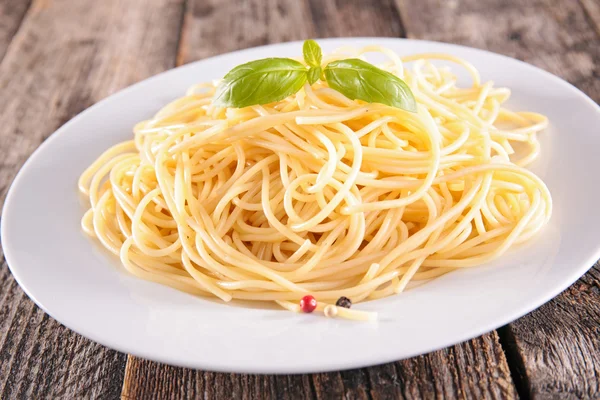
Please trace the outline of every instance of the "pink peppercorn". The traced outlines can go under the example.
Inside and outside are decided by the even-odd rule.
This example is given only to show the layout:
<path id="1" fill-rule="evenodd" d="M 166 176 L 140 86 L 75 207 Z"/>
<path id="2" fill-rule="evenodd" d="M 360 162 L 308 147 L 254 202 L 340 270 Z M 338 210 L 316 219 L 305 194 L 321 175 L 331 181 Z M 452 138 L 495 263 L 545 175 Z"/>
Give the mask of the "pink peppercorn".
<path id="1" fill-rule="evenodd" d="M 305 295 L 300 301 L 300 307 L 302 311 L 306 313 L 310 313 L 314 311 L 315 310 L 317 306 L 317 302 L 315 298 L 311 295 Z"/>

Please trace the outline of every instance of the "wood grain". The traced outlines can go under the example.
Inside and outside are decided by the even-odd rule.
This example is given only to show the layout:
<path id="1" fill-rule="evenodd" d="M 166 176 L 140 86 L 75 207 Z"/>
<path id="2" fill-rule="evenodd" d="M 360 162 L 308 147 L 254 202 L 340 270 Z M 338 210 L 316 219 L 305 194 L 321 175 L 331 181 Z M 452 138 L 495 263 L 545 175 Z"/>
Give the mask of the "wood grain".
<path id="1" fill-rule="evenodd" d="M 532 0 L 524 2 L 520 0 L 426 0 L 422 1 L 396 0 L 401 11 L 402 19 L 409 38 L 414 38 L 456 43 L 489 50 L 520 59 L 542 68 L 565 79 L 586 92 L 596 101 L 600 101 L 600 47 L 598 43 L 598 37 L 590 18 L 578 0 Z"/>
<path id="2" fill-rule="evenodd" d="M 392 0 L 382 0 L 375 2 L 366 2 L 362 0 L 350 0 L 346 1 L 324 0 L 297 1 L 292 0 L 188 0 L 177 64 L 182 64 L 218 54 L 267 44 L 319 37 L 353 36 L 401 36 L 403 31 L 399 17 Z"/>
<path id="3" fill-rule="evenodd" d="M 600 398 L 600 269 L 598 264 L 566 291 L 555 299 L 523 318 L 509 325 L 503 332 L 505 347 L 518 375 L 519 384 L 534 398 Z"/>
<path id="4" fill-rule="evenodd" d="M 306 37 L 312 37 L 315 33 L 313 24 L 303 22 L 310 20 L 310 11 L 305 1 L 252 0 L 248 1 L 230 0 L 189 0 L 186 9 L 178 58 L 178 65 L 226 52 L 277 42 L 295 40 Z"/>
<path id="5" fill-rule="evenodd" d="M 309 0 L 313 23 L 315 24 L 316 38 L 332 37 L 361 36 L 370 37 L 375 36 L 404 37 L 404 31 L 398 11 L 392 0 L 381 0 L 372 2 L 360 0 L 352 0 L 348 1 L 340 0 Z"/>
<path id="6" fill-rule="evenodd" d="M 8 46 L 21 23 L 30 4 L 31 0 L 5 0 L 0 3 L 0 61 L 2 60 Z"/>
<path id="7" fill-rule="evenodd" d="M 598 30 L 600 18 L 600 4 L 594 0 L 569 1 L 534 1 L 524 2 L 517 0 L 499 2 L 488 0 L 439 1 L 431 0 L 416 2 L 397 0 L 409 37 L 453 42 L 486 49 L 521 59 L 545 69 L 571 82 L 596 101 L 600 101 L 600 34 Z M 521 394 L 526 397 L 551 398 L 600 398 L 600 270 L 597 266 L 557 298 L 500 331 Z"/>
<path id="8" fill-rule="evenodd" d="M 597 33 L 600 35 L 600 2 L 596 0 L 580 0 L 583 7 L 586 12 L 588 17 L 595 28 Z"/>
<path id="9" fill-rule="evenodd" d="M 183 8 L 182 1 L 162 0 L 129 3 L 125 8 L 120 0 L 57 0 L 49 1 L 35 0 L 18 30 L 12 25 L 6 28 L 3 21 L 1 38 L 9 37 L 11 31 L 17 31 L 0 65 L 0 155 L 0 207 L 10 183 L 19 168 L 35 148 L 57 128 L 77 113 L 120 88 L 174 66 L 176 49 Z M 62 326 L 33 304 L 17 285 L 3 258 L 0 274 L 0 399 L 47 398 L 117 398 L 121 390 L 126 356 L 89 341 Z M 27 2 L 10 1 L 0 6 L 3 20 L 8 9 L 18 19 L 17 9 Z"/>
<path id="10" fill-rule="evenodd" d="M 424 356 L 398 362 L 397 366 L 399 373 L 406 385 L 405 396 L 409 398 L 472 398 L 476 399 L 489 398 L 512 398 L 516 396 L 515 390 L 502 348 L 498 344 L 498 337 L 495 332 L 476 339 Z"/>
<path id="11" fill-rule="evenodd" d="M 305 398 L 328 399 L 377 399 L 484 398 L 501 399 L 516 398 L 516 392 L 510 376 L 510 372 L 496 334 L 491 333 L 474 340 L 426 355 L 398 362 L 363 369 L 306 375 L 258 375 L 213 373 L 173 367 L 129 356 L 122 396 L 127 399 L 165 398 L 176 399 L 196 398 L 215 399 L 227 398 L 254 399 L 288 399 Z"/>
<path id="12" fill-rule="evenodd" d="M 495 332 L 479 338 L 426 356 L 366 369 L 299 376 L 268 376 L 212 373 L 171 367 L 129 356 L 122 396 L 131 399 L 143 399 L 153 396 L 161 398 L 238 398 L 274 398 L 363 399 L 454 397 L 481 398 L 514 398 L 516 393 L 505 358 Z M 257 45 L 315 37 L 344 36 L 400 36 L 404 32 L 395 7 L 389 0 L 380 2 L 315 0 L 307 2 L 266 0 L 239 1 L 231 0 L 219 2 L 192 0 L 187 6 L 178 63 L 185 63 L 216 54 Z"/>

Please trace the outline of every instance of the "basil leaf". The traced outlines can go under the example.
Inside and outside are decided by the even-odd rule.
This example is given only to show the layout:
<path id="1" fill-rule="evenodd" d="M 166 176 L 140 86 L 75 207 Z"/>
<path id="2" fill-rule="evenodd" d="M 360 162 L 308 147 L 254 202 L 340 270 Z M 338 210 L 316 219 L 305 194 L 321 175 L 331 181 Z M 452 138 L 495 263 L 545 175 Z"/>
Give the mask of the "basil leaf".
<path id="1" fill-rule="evenodd" d="M 396 76 L 359 59 L 347 59 L 330 62 L 325 69 L 325 77 L 329 86 L 352 100 L 359 99 L 371 103 L 379 103 L 413 112 L 417 111 L 416 102 L 413 93 L 405 82 Z"/>
<path id="2" fill-rule="evenodd" d="M 319 66 L 315 67 L 312 67 L 309 69 L 307 78 L 310 85 L 314 84 L 315 82 L 319 80 L 322 73 L 322 68 Z"/>
<path id="3" fill-rule="evenodd" d="M 253 105 L 270 103 L 281 100 L 299 91 L 307 80 L 307 69 L 301 62 L 286 58 L 267 58 L 246 63 L 233 68 L 223 79 L 217 88 L 213 100 L 214 104 L 221 107 L 228 107 L 241 108 Z"/>
<path id="4" fill-rule="evenodd" d="M 322 52 L 320 47 L 316 41 L 312 40 L 306 40 L 303 45 L 303 54 L 305 62 L 310 66 L 315 67 L 319 67 L 321 63 L 322 59 Z"/>

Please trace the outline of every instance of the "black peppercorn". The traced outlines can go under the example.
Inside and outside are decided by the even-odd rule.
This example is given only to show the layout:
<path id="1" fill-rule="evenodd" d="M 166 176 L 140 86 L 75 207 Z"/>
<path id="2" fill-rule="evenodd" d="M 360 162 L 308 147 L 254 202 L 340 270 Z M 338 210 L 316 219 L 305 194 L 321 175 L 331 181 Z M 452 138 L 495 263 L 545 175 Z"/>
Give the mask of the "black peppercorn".
<path id="1" fill-rule="evenodd" d="M 352 301 L 348 298 L 343 296 L 339 298 L 336 303 L 336 306 L 350 309 L 352 305 Z"/>

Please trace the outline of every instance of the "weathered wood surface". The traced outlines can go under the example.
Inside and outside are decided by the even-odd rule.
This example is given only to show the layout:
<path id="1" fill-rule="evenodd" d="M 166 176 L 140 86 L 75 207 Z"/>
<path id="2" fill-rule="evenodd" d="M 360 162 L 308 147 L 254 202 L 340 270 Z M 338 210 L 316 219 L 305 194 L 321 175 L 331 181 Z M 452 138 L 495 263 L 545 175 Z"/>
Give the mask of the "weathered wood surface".
<path id="1" fill-rule="evenodd" d="M 600 40 L 593 21 L 600 22 L 598 0 L 504 0 L 426 0 L 420 1 L 396 0 L 399 7 L 408 37 L 413 38 L 456 43 L 489 50 L 523 60 L 559 76 L 583 90 L 596 101 L 600 101 Z M 595 17 L 591 17 L 588 10 L 595 13 Z"/>
<path id="2" fill-rule="evenodd" d="M 120 0 L 72 0 L 34 1 L 18 29 L 14 24 L 5 24 L 7 15 L 17 23 L 26 1 L 0 2 L 0 52 L 6 38 L 16 32 L 0 65 L 0 190 L 1 206 L 8 186 L 22 164 L 35 148 L 57 128 L 80 111 L 119 89 L 139 80 L 174 66 L 183 6 L 182 1 L 160 0 L 128 3 L 126 8 Z M 16 284 L 3 258 L 0 270 L 0 399 L 117 398 L 121 392 L 126 356 L 89 341 L 62 326 L 33 304 Z"/>
<path id="3" fill-rule="evenodd" d="M 122 396 L 126 399 L 145 399 L 154 396 L 158 398 L 183 398 L 288 399 L 306 398 L 327 399 L 390 399 L 407 398 L 411 399 L 450 398 L 497 399 L 516 398 L 516 392 L 497 336 L 495 332 L 473 340 L 435 352 L 403 361 L 357 370 L 306 375 L 279 376 L 213 373 L 172 367 L 130 356 L 127 365 Z"/>
<path id="4" fill-rule="evenodd" d="M 1 61 L 12 38 L 19 27 L 29 7 L 31 0 L 5 0 L 0 3 L 0 61 Z"/>
<path id="5" fill-rule="evenodd" d="M 171 67 L 224 52 L 270 43 L 316 37 L 347 36 L 402 36 L 459 43 L 499 52 L 531 62 L 574 83 L 596 100 L 600 100 L 600 3 L 596 0 L 509 0 L 381 0 L 377 1 L 293 0 L 159 0 L 122 2 L 118 0 L 32 0 L 0 0 L 0 152 L 4 157 L 0 169 L 0 207 L 10 182 L 26 158 L 52 131 L 81 110 L 122 87 Z M 349 399 L 420 398 L 516 398 L 515 382 L 521 397 L 558 397 L 585 398 L 600 397 L 600 269 L 594 269 L 554 301 L 499 331 L 508 359 L 508 364 L 496 332 L 434 353 L 394 363 L 358 370 L 308 375 L 278 376 L 225 374 L 176 368 L 128 356 L 125 369 L 125 356 L 96 345 L 63 327 L 36 307 L 17 286 L 4 261 L 0 270 L 0 398 L 117 398 L 137 399 L 156 398 L 345 398 Z"/>
<path id="6" fill-rule="evenodd" d="M 596 0 L 580 0 L 591 22 L 594 26 L 597 32 L 600 36 L 600 2 Z"/>
<path id="7" fill-rule="evenodd" d="M 142 400 L 157 392 L 161 398 L 173 394 L 177 398 L 225 398 L 231 393 L 232 398 L 285 398 L 314 397 L 319 399 L 358 398 L 427 398 L 434 395 L 440 398 L 464 397 L 477 398 L 514 398 L 516 392 L 510 376 L 510 372 L 496 334 L 492 333 L 445 350 L 409 360 L 366 369 L 304 376 L 262 376 L 215 373 L 174 368 L 130 356 L 126 370 L 123 397 Z M 182 64 L 216 54 L 264 44 L 316 37 L 339 36 L 399 36 L 403 34 L 403 28 L 394 4 L 388 0 L 379 2 L 314 0 L 309 2 L 261 0 L 243 1 L 229 0 L 224 2 L 197 0 L 189 2 L 186 10 L 178 63 Z"/>
<path id="8" fill-rule="evenodd" d="M 318 37 L 359 36 L 385 36 L 400 37 L 403 32 L 400 19 L 392 0 L 381 0 L 370 2 L 359 0 L 336 1 L 332 0 L 308 0 L 304 1 L 284 0 L 188 0 L 181 38 L 178 65 L 215 55 L 241 49 L 274 43 Z"/>
<path id="9" fill-rule="evenodd" d="M 423 1 L 397 0 L 408 37 L 451 42 L 485 49 L 515 57 L 543 68 L 569 81 L 595 100 L 600 102 L 600 2 L 595 0 L 565 1 L 541 0 L 524 2 L 517 0 L 499 2 L 490 0 L 469 0 L 457 1 L 427 0 Z M 569 398 L 600 398 L 600 268 L 597 264 L 591 271 L 557 298 L 500 331 L 519 391 L 523 396 Z"/>
<path id="10" fill-rule="evenodd" d="M 600 268 L 595 267 L 560 296 L 535 311 L 504 328 L 502 332 L 504 339 L 503 343 L 516 372 L 516 379 L 522 391 L 538 398 L 600 398 Z"/>

